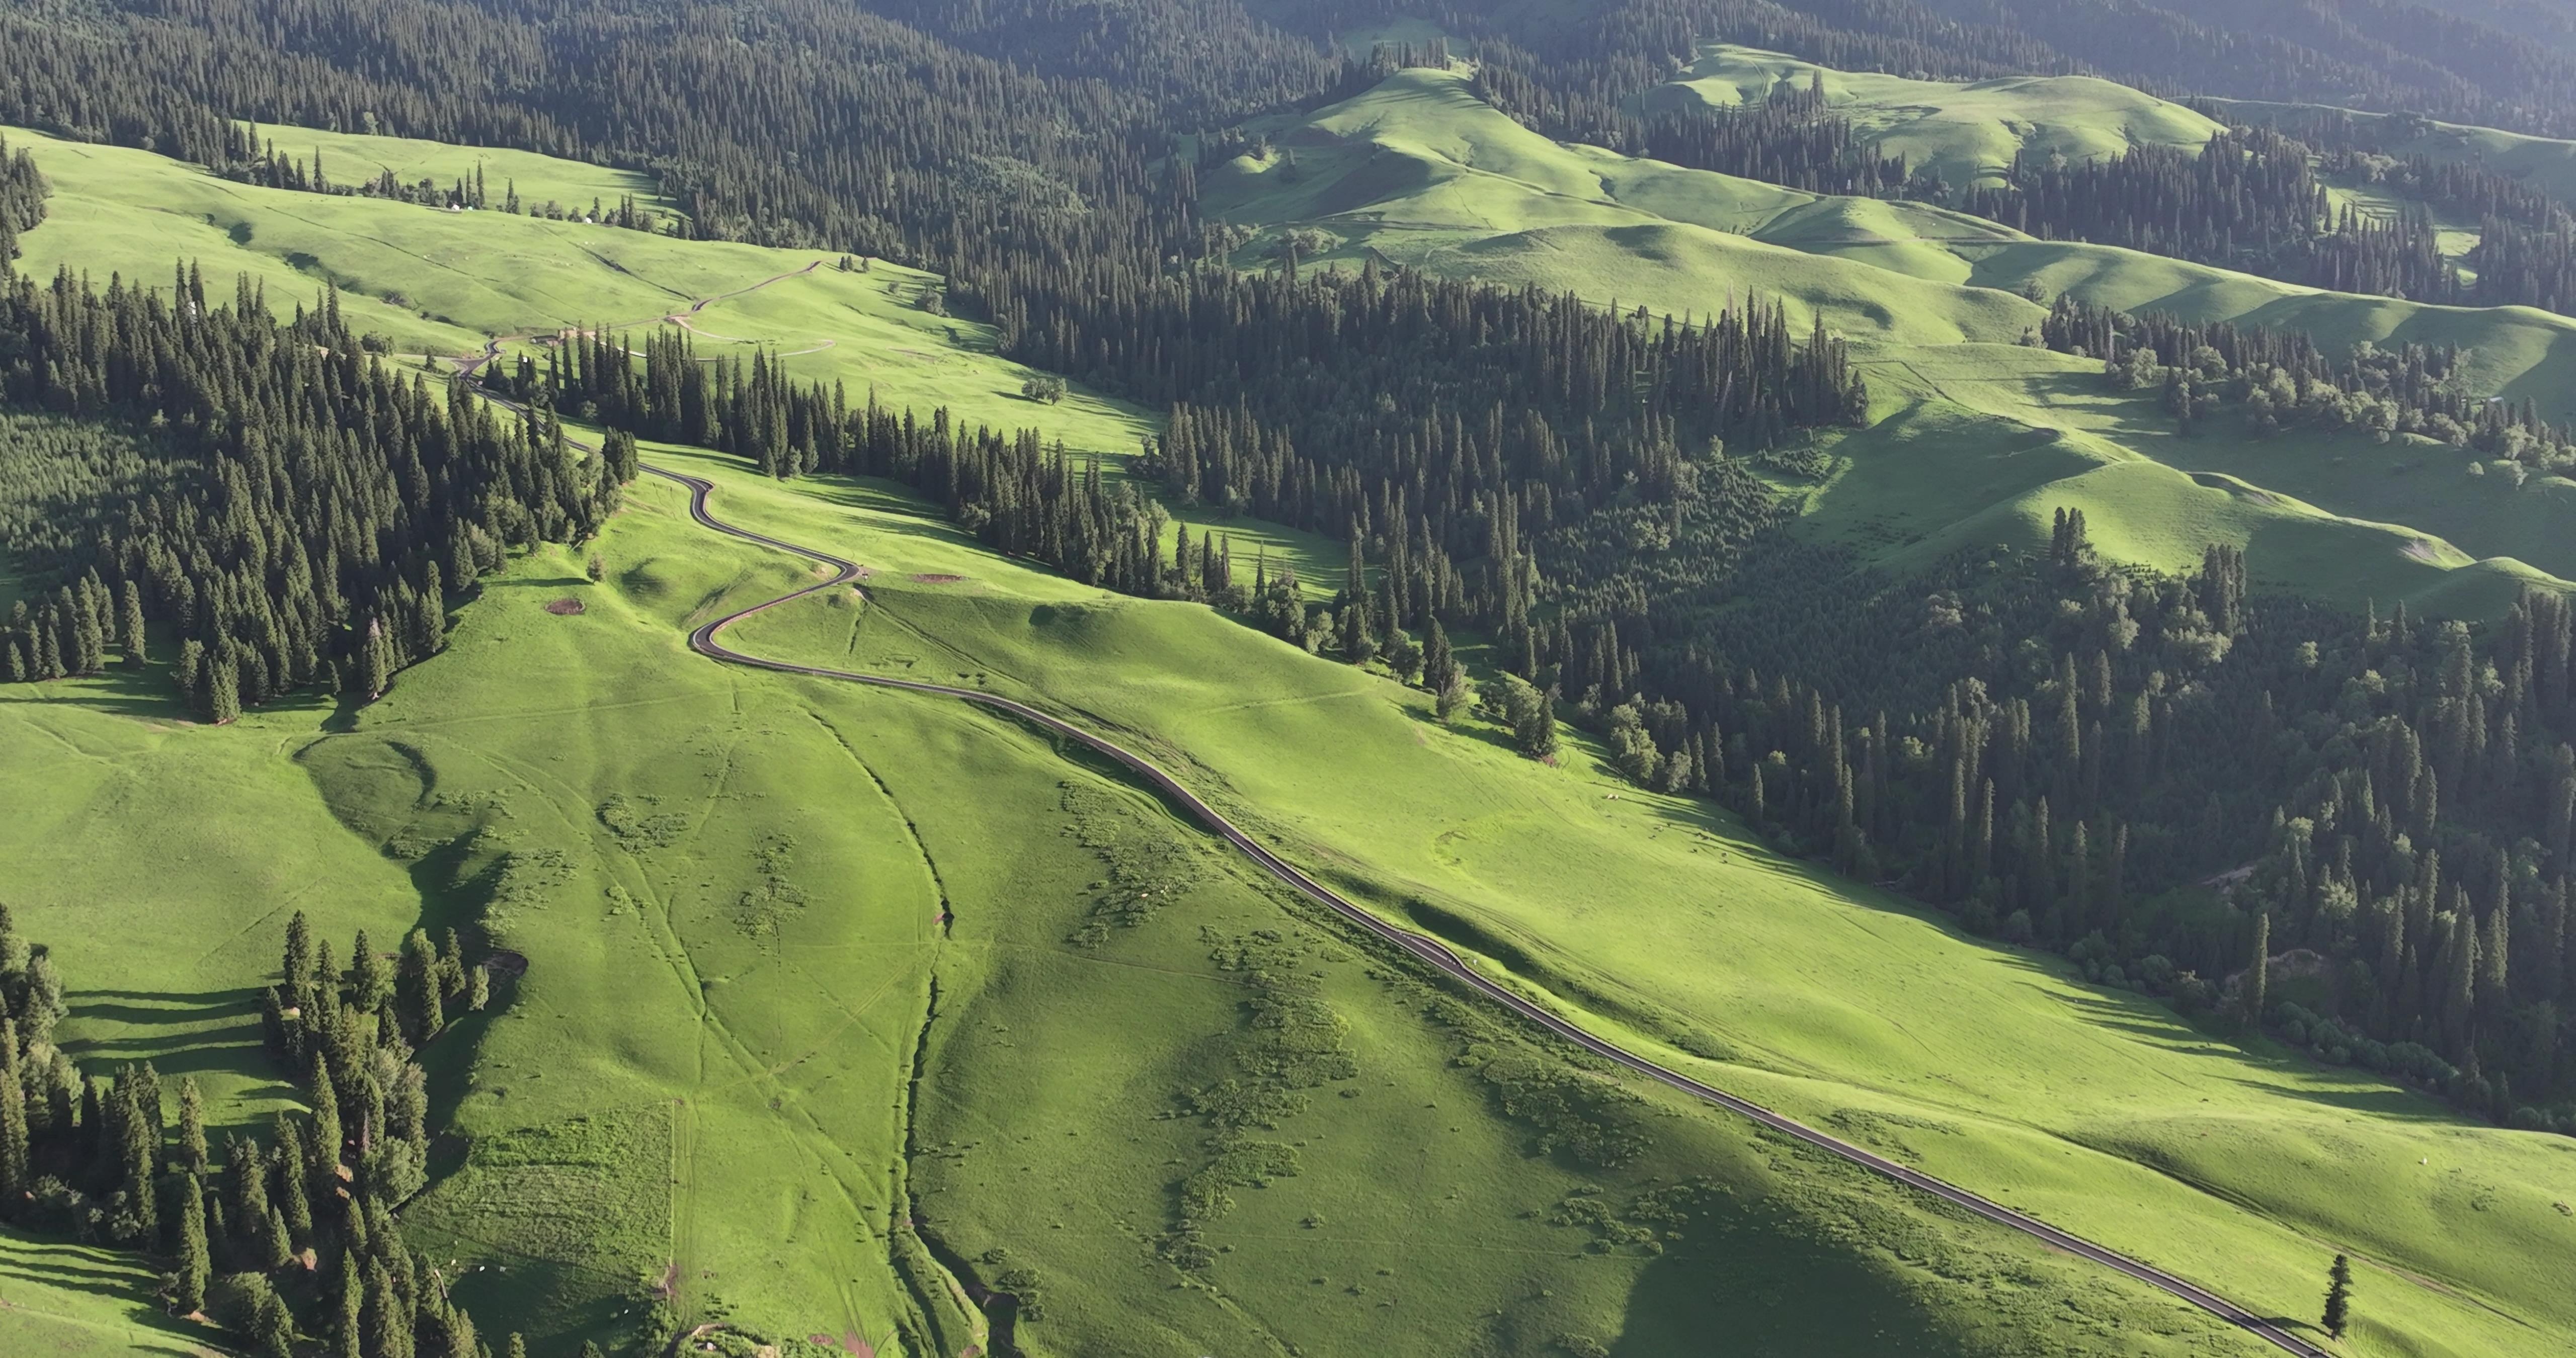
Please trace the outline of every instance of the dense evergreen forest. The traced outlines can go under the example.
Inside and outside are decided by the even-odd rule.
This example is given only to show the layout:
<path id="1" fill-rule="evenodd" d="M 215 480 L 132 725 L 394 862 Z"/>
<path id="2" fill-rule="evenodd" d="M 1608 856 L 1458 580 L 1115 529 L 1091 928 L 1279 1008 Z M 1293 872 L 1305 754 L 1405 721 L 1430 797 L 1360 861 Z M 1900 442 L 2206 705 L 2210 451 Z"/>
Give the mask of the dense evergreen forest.
<path id="1" fill-rule="evenodd" d="M 228 306 L 210 305 L 201 277 L 182 268 L 168 293 L 114 283 L 102 294 L 64 274 L 46 285 L 15 276 L 0 304 L 0 396 L 22 409 L 74 420 L 26 426 L 34 437 L 7 447 L 11 486 L 0 502 L 0 529 L 17 561 L 56 586 L 15 604 L 0 633 L 0 663 L 13 681 L 101 671 L 113 650 L 132 666 L 152 660 L 147 622 L 165 623 L 180 639 L 174 660 L 179 683 L 201 716 L 223 722 L 250 704 L 312 684 L 374 696 L 394 671 L 443 645 L 447 594 L 500 565 L 507 548 L 587 537 L 616 505 L 620 483 L 592 458 L 576 462 L 558 429 L 506 419 L 469 395 L 379 366 L 342 324 L 334 295 L 282 322 L 245 278 Z"/>
<path id="2" fill-rule="evenodd" d="M 2569 608 L 2559 596 L 2533 594 L 2492 630 L 2350 615 L 2247 593 L 2241 557 L 2219 548 L 2187 579 L 2108 568 L 2091 556 L 2080 513 L 2062 514 L 2053 548 L 2033 559 L 1962 558 L 1928 580 L 1874 582 L 1793 548 L 1747 570 L 1747 605 L 1691 628 L 1650 595 L 1641 611 L 1567 620 L 1569 660 L 1558 676 L 1639 779 L 1707 787 L 1792 847 L 1953 906 L 1970 928 L 2066 950 L 2096 979 L 2166 996 L 2184 1011 L 2262 1023 L 2321 1058 L 2401 1076 L 2511 1125 L 2576 1133 L 2576 1050 L 2566 1021 L 2576 982 L 2566 869 L 2576 808 Z"/>
<path id="3" fill-rule="evenodd" d="M 230 1137 L 210 1145 L 205 1106 L 192 1076 L 169 1088 L 150 1062 L 85 1072 L 55 1040 L 68 986 L 45 947 L 17 939 L 5 906 L 0 906 L 0 1219 L 25 1230 L 142 1250 L 175 1263 L 164 1284 L 175 1313 L 204 1313 L 241 1338 L 257 1358 L 294 1358 L 297 1332 L 327 1337 L 330 1353 L 375 1358 L 489 1358 L 471 1318 L 451 1304 L 431 1265 L 403 1244 L 392 1209 L 424 1184 L 431 1127 L 426 1075 L 414 1053 L 446 1030 L 450 1016 L 484 1008 L 493 979 L 488 964 L 469 964 L 453 930 L 439 940 L 414 929 L 391 967 L 360 930 L 344 973 L 298 911 L 287 924 L 280 982 L 264 994 L 267 1046 L 279 1077 L 298 1086 L 313 1112 L 274 1118 L 268 1139 Z M 178 1124 L 166 1120 L 175 1093 Z M 514 1336 L 503 1352 L 523 1353 Z"/>
<path id="4" fill-rule="evenodd" d="M 2161 313 L 2128 314 L 2061 296 L 2029 343 L 2103 360 L 2107 379 L 2117 389 L 2161 388 L 2165 407 L 2188 431 L 2225 410 L 2238 412 L 2256 437 L 2294 426 L 2360 432 L 2384 442 L 2397 435 L 2418 435 L 2492 457 L 2496 474 L 2517 478 L 2576 466 L 2576 450 L 2566 432 L 2543 419 L 2530 397 L 2518 403 L 2487 398 L 2467 387 L 2462 351 L 2450 346 L 2405 345 L 2387 350 L 2365 341 L 2339 360 L 2324 354 L 2305 333 L 2230 323 L 2193 324 Z"/>
<path id="5" fill-rule="evenodd" d="M 1818 193 L 1876 197 L 1916 196 L 1946 198 L 1946 186 L 1912 177 L 1903 157 L 1882 157 L 1861 142 L 1849 120 L 1830 114 L 1820 74 L 1803 90 L 1782 82 L 1766 101 L 1741 107 L 1666 111 L 1647 119 L 1642 130 L 1644 155 L 1664 161 Z M 1498 82 L 1481 69 L 1477 77 L 1480 91 L 1495 99 Z"/>
<path id="6" fill-rule="evenodd" d="M 1532 639 L 1530 541 L 1542 533 L 1633 532 L 1620 518 L 1645 505 L 1670 505 L 1726 443 L 1766 450 L 1793 430 L 1855 422 L 1867 401 L 1838 341 L 1817 330 L 1798 337 L 1778 304 L 1757 301 L 1699 324 L 1608 313 L 1576 299 L 1377 271 L 1295 274 L 1267 276 L 1198 269 L 1104 305 L 1032 282 L 1004 311 L 1004 348 L 1034 365 L 1072 371 L 1172 411 L 1166 431 L 1132 466 L 1174 499 L 1344 537 L 1387 569 L 1387 592 L 1342 601 L 1359 616 L 1333 633 L 1372 652 L 1432 617 L 1493 628 L 1526 652 Z M 593 333 L 494 379 L 503 391 L 636 433 L 735 451 L 779 476 L 818 470 L 888 476 L 920 488 L 996 546 L 1044 559 L 1090 581 L 1141 594 L 1220 595 L 1231 577 L 1211 542 L 1165 567 L 1155 510 L 1127 486 L 1105 487 L 1096 465 L 1077 466 L 1029 432 L 954 429 L 941 411 L 925 421 L 831 389 L 788 382 L 767 359 L 702 364 L 685 332 L 666 328 L 635 351 L 630 338 Z M 1310 621 L 1300 613 L 1282 629 L 1302 637 Z"/>

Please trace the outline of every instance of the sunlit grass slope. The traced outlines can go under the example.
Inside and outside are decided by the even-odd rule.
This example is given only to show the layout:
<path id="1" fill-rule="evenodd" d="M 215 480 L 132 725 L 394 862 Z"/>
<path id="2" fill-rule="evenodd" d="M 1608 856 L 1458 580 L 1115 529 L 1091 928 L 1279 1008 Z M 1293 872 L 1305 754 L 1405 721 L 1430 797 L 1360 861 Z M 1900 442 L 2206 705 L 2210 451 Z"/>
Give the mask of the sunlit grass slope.
<path id="1" fill-rule="evenodd" d="M 500 208 L 514 189 L 526 210 L 542 214 L 549 204 L 574 218 L 590 215 L 594 206 L 613 211 L 624 198 L 666 220 L 686 216 L 675 202 L 663 195 L 655 176 L 503 147 L 476 147 L 420 139 L 274 125 L 244 124 L 262 146 L 309 168 L 317 155 L 332 184 L 353 186 L 389 171 L 408 189 L 428 177 L 442 190 L 461 180 L 471 186 L 479 175 L 493 207 Z"/>
<path id="2" fill-rule="evenodd" d="M 1897 570 L 1931 563 L 1952 552 L 2034 547 L 2046 541 L 2056 508 L 2083 507 L 2101 551 L 2166 570 L 2191 570 L 2211 541 L 2243 545 L 2256 587 L 2312 595 L 2353 608 L 2406 602 L 2412 612 L 2492 618 L 2507 609 L 2525 585 L 2564 590 L 2576 566 L 2576 545 L 2562 529 L 2573 486 L 2561 477 L 2515 478 L 2436 441 L 2405 437 L 2389 444 L 2297 432 L 2259 438 L 2180 434 L 2150 394 L 2111 392 L 2092 363 L 2021 347 L 1967 346 L 1862 362 L 1881 415 L 1869 428 L 1829 438 L 1834 467 L 1821 483 L 1788 485 L 1807 500 L 1806 528 Z"/>
<path id="3" fill-rule="evenodd" d="M 2054 152 L 2075 161 L 2112 159 L 2141 144 L 2199 149 L 2221 130 L 2220 124 L 2194 111 L 2113 81 L 2089 77 L 2010 77 L 1971 83 L 1946 82 L 1832 69 L 1785 55 L 1726 43 L 1703 46 L 1691 66 L 1638 101 L 1646 113 L 1669 107 L 1732 107 L 1761 102 L 1783 81 L 1802 94 L 1820 77 L 1828 106 L 1884 155 L 1903 155 L 1912 166 L 1935 169 L 1954 188 L 1999 181 L 2020 152 L 2044 159 Z"/>
<path id="4" fill-rule="evenodd" d="M 104 286 L 110 276 L 165 288 L 178 261 L 195 262 L 214 294 L 227 297 L 238 275 L 256 279 L 281 315 L 335 285 L 354 329 L 385 335 L 404 357 L 475 355 L 491 337 L 548 336 L 570 327 L 614 326 L 640 335 L 673 314 L 683 316 L 702 358 L 749 363 L 756 349 L 778 356 L 797 379 L 842 382 L 853 405 L 869 396 L 924 414 L 944 405 L 963 423 L 1037 429 L 1075 450 L 1102 453 L 1114 473 L 1160 425 L 1160 415 L 1073 384 L 1061 402 L 1034 402 L 1021 394 L 1034 371 L 997 355 L 991 326 L 922 309 L 921 298 L 942 286 L 935 276 L 878 260 L 845 272 L 836 255 L 677 239 L 602 225 L 253 187 L 220 179 L 200 167 L 133 149 L 75 143 L 13 128 L 9 143 L 32 150 L 50 183 L 47 220 L 24 238 L 20 269 L 42 279 L 66 266 Z M 262 137 L 301 159 L 320 148 L 336 182 L 360 179 L 375 165 L 448 179 L 484 163 L 487 189 L 497 201 L 506 175 L 527 199 L 554 194 L 587 210 L 589 197 L 649 188 L 640 176 L 532 153 L 293 128 L 262 127 Z M 1293 560 L 1308 582 L 1330 590 L 1344 560 L 1339 548 L 1277 524 L 1232 524 L 1240 549 Z M 508 344 L 512 357 L 535 346 Z"/>
<path id="5" fill-rule="evenodd" d="M 2551 1261 L 2576 1245 L 2576 1223 L 2557 1207 L 2576 1193 L 2576 1146 L 2460 1122 L 2429 1101 L 2345 1072 L 2210 1040 L 2139 997 L 2072 981 L 2054 961 L 1965 939 L 1933 916 L 1774 857 L 1706 804 L 1655 797 L 1618 782 L 1585 747 L 1558 770 L 1516 759 L 1492 731 L 1433 724 L 1420 696 L 1266 639 L 1195 606 L 1065 595 L 1067 586 L 928 528 L 900 497 L 829 483 L 777 487 L 702 458 L 692 469 L 718 477 L 725 511 L 769 532 L 833 544 L 877 569 L 864 625 L 819 607 L 773 613 L 737 630 L 736 644 L 830 664 L 989 684 L 1125 732 L 1305 861 L 1417 926 L 1441 932 L 1600 1027 L 1640 1040 L 1714 1079 L 2294 1318 L 2312 1310 L 2315 1272 L 2335 1248 L 2367 1258 L 2373 1308 L 2356 1353 L 2555 1353 L 2576 1322 Z M 915 584 L 912 574 L 966 575 L 963 583 Z"/>
<path id="6" fill-rule="evenodd" d="M 2332 352 L 2360 342 L 2467 346 L 2475 385 L 2552 410 L 2576 409 L 2576 322 L 2525 308 L 2445 308 L 2310 289 L 2111 247 L 2039 241 L 1965 215 L 1919 204 L 1821 196 L 1580 146 L 1552 144 L 1483 103 L 1458 74 L 1416 69 L 1308 118 L 1261 124 L 1278 148 L 1266 159 L 1242 157 L 1207 177 L 1210 200 L 1234 220 L 1272 228 L 1242 261 L 1255 266 L 1286 237 L 1340 265 L 1373 254 L 1437 271 L 1700 314 L 1748 296 L 1780 297 L 1852 339 L 1883 423 L 1838 442 L 1844 471 L 1811 500 L 1814 530 L 1857 546 L 1882 565 L 1923 565 L 1951 550 L 2030 542 L 2060 505 L 2082 504 L 2104 550 L 2156 567 L 2188 566 L 2212 540 L 2243 546 L 2258 581 L 2359 607 L 2368 600 L 2485 616 L 2502 611 L 2523 583 L 2576 572 L 2576 542 L 2553 524 L 2560 481 L 2470 477 L 2468 455 L 2419 442 L 2293 436 L 2256 442 L 2225 429 L 2181 439 L 2149 395 L 2108 392 L 2095 363 L 2012 344 L 2041 314 L 2022 294 L 2068 294 L 2125 310 L 2304 329 Z M 2071 107 L 2100 81 L 1985 91 L 1994 106 Z M 2049 459 L 2013 456 L 2036 440 L 2052 445 Z"/>
<path id="7" fill-rule="evenodd" d="M 542 1358 L 568 1357 L 582 1338 L 659 1342 L 648 1318 L 911 1356 L 995 1349 L 998 1328 L 959 1299 L 989 1285 L 1025 1295 L 1009 1340 L 1025 1355 L 1245 1352 L 1675 1353 L 1719 1332 L 1775 1352 L 2250 1354 L 2244 1338 L 2153 1294 L 1638 1084 L 1582 1070 L 1285 901 L 1164 806 L 1017 725 L 956 703 L 720 666 L 684 649 L 688 625 L 808 579 L 797 561 L 706 534 L 667 485 L 642 483 L 599 543 L 603 582 L 558 548 L 524 558 L 459 611 L 449 646 L 372 705 L 277 704 L 221 729 L 189 724 L 140 678 L 15 687 L 0 708 L 21 832 L 0 849 L 26 932 L 54 942 L 75 985 L 73 1034 L 88 1056 L 147 1055 L 211 1082 L 226 1125 L 271 1107 L 278 1088 L 238 997 L 267 979 L 287 906 L 305 907 L 325 932 L 477 925 L 527 969 L 428 1051 L 442 1129 L 433 1185 L 403 1210 L 410 1231 L 490 1331 L 526 1330 Z M 11 1353 L 185 1352 L 154 1315 L 149 1275 L 113 1255 L 0 1239 L 0 1347 Z M 1264 1016 L 1287 1002 L 1336 1062 L 1226 1135 L 1227 1087 L 1272 1069 Z M 986 579 L 1010 571 L 1036 606 L 1090 613 L 1097 593 L 1010 566 L 899 510 L 911 567 Z M 812 602 L 819 633 L 893 645 L 921 672 L 976 681 L 975 665 L 846 591 Z M 1168 1258 L 1183 1186 L 1212 1176 L 1233 1202 L 1202 1223 L 1207 1267 L 1185 1273 Z M 728 474 L 723 508 L 799 503 L 799 492 Z M 1551 1147 L 1599 1132 L 1626 1147 L 1615 1166 Z"/>
<path id="8" fill-rule="evenodd" d="M 1400 263 L 1611 300 L 1644 301 L 1660 312 L 1710 314 L 1751 292 L 1786 301 L 1799 320 L 1820 311 L 1832 327 L 1855 336 L 1937 345 L 1969 339 L 2010 340 L 2038 319 L 2039 309 L 2019 298 L 1875 269 L 1863 263 L 1766 243 L 1745 234 L 1816 202 L 1813 195 L 1547 141 L 1478 99 L 1462 75 L 1416 68 L 1305 119 L 1264 122 L 1280 148 L 1267 161 L 1241 157 L 1203 179 L 1211 211 L 1238 222 L 1321 231 L 1327 260 L 1355 261 L 1371 252 Z M 1944 225 L 1904 231 L 1904 240 L 1948 230 L 1948 214 L 1930 214 Z M 1783 227 L 1789 237 L 1819 234 L 1802 218 Z M 1923 215 L 1920 209 L 1888 207 L 1892 216 Z"/>
<path id="9" fill-rule="evenodd" d="M 203 1327 L 166 1316 L 151 1297 L 159 1280 L 131 1256 L 108 1250 L 36 1242 L 14 1232 L 0 1230 L 0 1349 L 17 1358 L 106 1358 L 112 1355 L 150 1355 L 154 1358 L 216 1358 L 220 1351 L 209 1344 L 217 1337 Z"/>

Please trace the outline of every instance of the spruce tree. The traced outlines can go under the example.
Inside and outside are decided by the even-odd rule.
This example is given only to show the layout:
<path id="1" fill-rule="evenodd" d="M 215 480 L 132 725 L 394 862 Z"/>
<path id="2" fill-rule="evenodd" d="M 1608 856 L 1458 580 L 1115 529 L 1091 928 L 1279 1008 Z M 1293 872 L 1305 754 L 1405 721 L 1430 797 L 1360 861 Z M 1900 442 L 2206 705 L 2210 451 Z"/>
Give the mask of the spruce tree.
<path id="1" fill-rule="evenodd" d="M 304 912 L 298 910 L 292 916 L 287 926 L 281 968 L 284 983 L 290 988 L 304 984 L 311 975 L 313 967 L 313 945 L 310 927 Z"/>
<path id="2" fill-rule="evenodd" d="M 26 1101 L 14 1048 L 0 1067 L 0 1218 L 14 1217 L 32 1183 L 30 1176 L 32 1147 Z M 14 1047 L 14 1038 L 5 1021 L 0 1021 L 0 1040 Z"/>
<path id="3" fill-rule="evenodd" d="M 335 1178 L 334 1171 L 339 1164 L 345 1136 L 337 1091 L 324 1055 L 317 1051 L 311 1056 L 307 1092 L 312 1104 L 314 1129 L 310 1155 L 311 1176 L 317 1181 Z"/>
<path id="4" fill-rule="evenodd" d="M 210 1170 L 209 1151 L 205 1133 L 203 1100 L 197 1083 L 192 1075 L 183 1078 L 180 1096 L 180 1150 L 181 1168 L 188 1174 L 202 1178 Z"/>
<path id="5" fill-rule="evenodd" d="M 363 1346 L 365 1318 L 364 1313 L 365 1288 L 362 1259 L 355 1246 L 343 1247 L 336 1270 L 339 1278 L 336 1309 L 332 1319 L 330 1358 L 366 1358 Z"/>
<path id="6" fill-rule="evenodd" d="M 2325 1299 L 2322 1320 L 2323 1326 L 2331 1337 L 2339 1340 L 2345 1337 L 2349 1323 L 2351 1272 L 2349 1257 L 2339 1252 L 2334 1258 L 2330 1271 L 2330 1287 Z"/>
<path id="7" fill-rule="evenodd" d="M 139 668 L 149 663 L 147 633 L 139 588 L 132 580 L 126 580 L 119 587 L 119 629 L 118 644 L 128 666 Z"/>
<path id="8" fill-rule="evenodd" d="M 204 1200 L 200 1180 L 192 1173 L 181 1180 L 179 1232 L 176 1281 L 173 1297 L 173 1309 L 183 1317 L 203 1310 L 207 1285 L 213 1275 Z"/>
<path id="9" fill-rule="evenodd" d="M 2242 982 L 2242 1021 L 2250 1027 L 2259 1027 L 2267 1007 L 2268 963 L 2270 932 L 2269 912 L 2258 912 L 2255 920 L 2251 958 Z"/>
<path id="10" fill-rule="evenodd" d="M 426 930 L 414 929 L 406 939 L 396 973 L 396 1006 L 403 1034 L 417 1046 L 436 1036 L 443 1026 L 442 979 L 436 948 Z"/>
<path id="11" fill-rule="evenodd" d="M 204 664 L 198 709 L 211 725 L 225 725 L 237 719 L 241 713 L 237 666 L 231 654 L 219 654 Z"/>
<path id="12" fill-rule="evenodd" d="M 350 1004 L 361 1013 L 371 1012 L 379 1006 L 391 992 L 391 980 L 383 958 L 371 947 L 366 930 L 360 929 L 353 940 L 349 978 L 351 993 Z"/>

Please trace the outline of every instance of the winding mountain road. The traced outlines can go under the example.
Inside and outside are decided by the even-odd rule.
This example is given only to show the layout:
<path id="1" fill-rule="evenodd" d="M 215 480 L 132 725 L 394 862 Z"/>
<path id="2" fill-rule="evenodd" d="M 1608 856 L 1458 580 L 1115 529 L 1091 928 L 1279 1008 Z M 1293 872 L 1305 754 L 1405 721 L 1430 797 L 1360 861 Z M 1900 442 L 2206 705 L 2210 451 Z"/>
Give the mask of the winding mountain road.
<path id="1" fill-rule="evenodd" d="M 714 659 L 761 669 L 953 698 L 1002 711 L 1044 731 L 1080 743 L 1142 777 L 1275 878 L 1370 933 L 1395 944 L 1426 964 L 1570 1043 L 1657 1082 L 1761 1124 L 1834 1156 L 2166 1292 L 2301 1358 L 2336 1358 L 2330 1351 L 2204 1287 L 1837 1138 L 1628 1051 L 1484 976 L 1438 940 L 1397 927 L 1318 882 L 1264 846 L 1153 763 L 1107 739 L 1020 702 L 979 690 L 779 661 L 737 651 L 722 643 L 721 633 L 735 622 L 807 596 L 857 581 L 864 575 L 858 564 L 812 547 L 794 544 L 725 522 L 708 511 L 712 482 L 647 464 L 641 470 L 687 488 L 692 519 L 710 530 L 816 562 L 834 570 L 831 578 L 703 624 L 688 637 L 691 648 Z"/>

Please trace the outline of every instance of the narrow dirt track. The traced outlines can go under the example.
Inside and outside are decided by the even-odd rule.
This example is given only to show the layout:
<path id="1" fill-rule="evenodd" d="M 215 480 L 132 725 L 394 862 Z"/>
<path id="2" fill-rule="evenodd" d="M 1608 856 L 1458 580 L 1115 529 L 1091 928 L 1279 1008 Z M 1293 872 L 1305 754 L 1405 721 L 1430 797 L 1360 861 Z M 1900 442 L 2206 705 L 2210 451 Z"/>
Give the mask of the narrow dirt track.
<path id="1" fill-rule="evenodd" d="M 1276 879 L 1466 986 L 1569 1042 L 1662 1084 L 1748 1118 L 1823 1151 L 2164 1291 L 2301 1358 L 2336 1358 L 2328 1350 L 2198 1285 L 1822 1132 L 1623 1049 L 1478 973 L 1445 945 L 1431 938 L 1396 927 L 1311 878 L 1260 843 L 1151 762 L 1108 740 L 1025 704 L 984 691 L 777 661 L 732 650 L 718 638 L 729 625 L 782 604 L 860 580 L 858 564 L 814 548 L 786 542 L 724 522 L 707 509 L 712 482 L 646 464 L 641 470 L 688 488 L 692 519 L 713 531 L 830 566 L 833 577 L 706 623 L 691 632 L 689 645 L 706 656 L 750 667 L 959 699 L 1000 711 L 1094 750 L 1145 779 Z"/>

